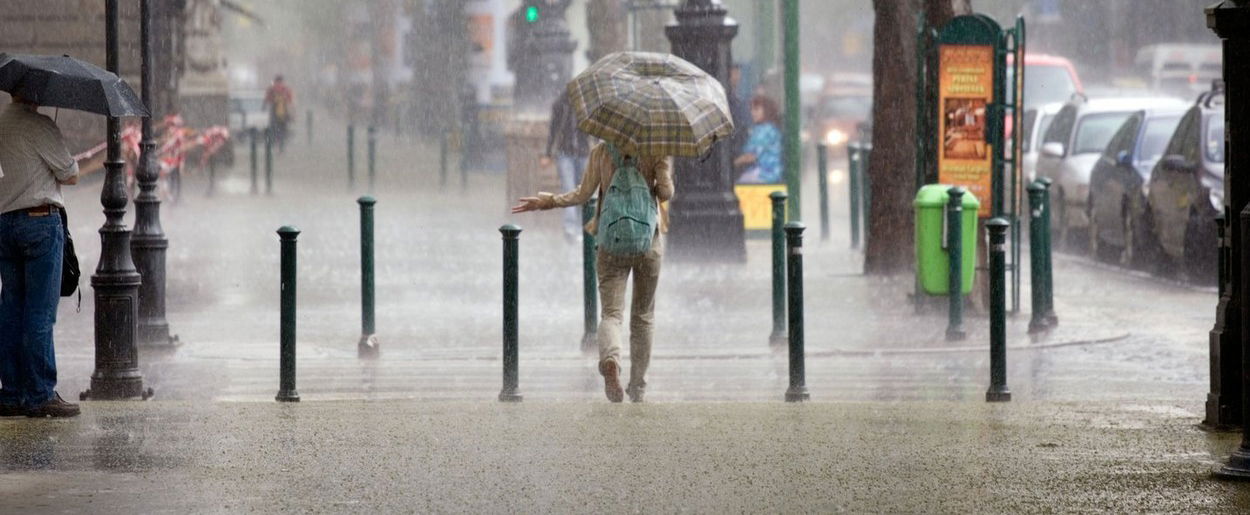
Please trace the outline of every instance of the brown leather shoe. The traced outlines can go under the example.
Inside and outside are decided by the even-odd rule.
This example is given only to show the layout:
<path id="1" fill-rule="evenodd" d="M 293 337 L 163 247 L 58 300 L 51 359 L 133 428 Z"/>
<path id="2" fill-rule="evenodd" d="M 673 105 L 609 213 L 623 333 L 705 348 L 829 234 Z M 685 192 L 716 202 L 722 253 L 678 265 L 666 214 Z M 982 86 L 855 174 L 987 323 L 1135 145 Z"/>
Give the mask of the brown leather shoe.
<path id="1" fill-rule="evenodd" d="M 27 410 L 26 416 L 34 418 L 49 417 L 56 418 L 73 417 L 80 414 L 80 409 L 78 405 L 63 400 L 58 393 L 55 392 L 52 398 L 40 405 Z"/>
<path id="2" fill-rule="evenodd" d="M 619 383 L 619 375 L 620 367 L 616 360 L 611 357 L 600 362 L 599 369 L 604 378 L 605 386 L 605 393 L 609 401 L 616 403 L 622 402 L 624 397 L 624 392 Z"/>

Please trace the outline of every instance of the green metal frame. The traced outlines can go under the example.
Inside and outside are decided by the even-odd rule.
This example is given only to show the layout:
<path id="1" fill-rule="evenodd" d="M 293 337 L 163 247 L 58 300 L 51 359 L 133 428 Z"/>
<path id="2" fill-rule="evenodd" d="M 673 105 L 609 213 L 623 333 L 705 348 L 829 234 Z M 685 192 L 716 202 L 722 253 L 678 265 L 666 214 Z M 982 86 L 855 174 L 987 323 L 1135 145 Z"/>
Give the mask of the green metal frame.
<path id="1" fill-rule="evenodd" d="M 1020 308 L 1020 201 L 1021 171 L 1019 165 L 1023 94 L 1023 68 L 1025 44 L 1025 23 L 1023 17 L 1017 17 L 1014 27 L 1005 30 L 993 19 L 981 13 L 956 17 L 939 29 L 921 26 L 917 34 L 917 56 L 915 189 L 938 181 L 937 156 L 939 107 L 937 103 L 937 53 L 942 44 L 992 45 L 994 49 L 993 92 L 987 115 L 988 142 L 994 150 L 991 162 L 992 185 L 991 216 L 1004 218 L 1011 223 L 1011 238 L 1010 260 L 1006 268 L 1012 275 L 1012 313 L 1018 313 Z M 1013 55 L 1014 82 L 1009 95 L 1007 81 L 1007 55 Z M 1012 116 L 1012 131 L 1009 145 L 1004 133 L 1006 117 L 1010 112 Z M 919 303 L 920 289 L 917 281 L 916 298 Z"/>

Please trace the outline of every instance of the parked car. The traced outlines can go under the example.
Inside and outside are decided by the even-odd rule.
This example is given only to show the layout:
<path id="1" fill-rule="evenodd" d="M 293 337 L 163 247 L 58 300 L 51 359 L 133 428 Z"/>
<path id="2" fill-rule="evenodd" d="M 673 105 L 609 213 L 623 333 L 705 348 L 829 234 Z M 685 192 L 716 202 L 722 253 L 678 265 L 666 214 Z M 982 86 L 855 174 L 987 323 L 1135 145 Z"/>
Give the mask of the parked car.
<path id="1" fill-rule="evenodd" d="M 1166 97 L 1146 97 L 1087 99 L 1078 94 L 1060 110 L 1044 135 L 1036 169 L 1037 176 L 1051 179 L 1052 229 L 1057 246 L 1069 245 L 1069 236 L 1077 231 L 1084 231 L 1089 225 L 1086 207 L 1089 195 L 1090 174 L 1096 162 L 1119 127 L 1134 113 L 1144 108 L 1184 107 L 1186 103 L 1177 99 Z"/>
<path id="2" fill-rule="evenodd" d="M 1200 96 L 1194 105 L 1185 113 L 1167 146 L 1164 155 L 1152 170 L 1148 185 L 1146 222 L 1150 230 L 1149 234 L 1162 252 L 1166 262 L 1177 264 L 1191 280 L 1206 283 L 1214 282 L 1218 246 L 1214 218 L 1224 210 L 1225 117 L 1223 88 L 1218 86 Z"/>
<path id="3" fill-rule="evenodd" d="M 1184 108 L 1165 107 L 1140 110 L 1132 114 L 1119 128 L 1091 171 L 1088 215 L 1090 222 L 1090 253 L 1098 258 L 1131 266 L 1143 264 L 1143 259 L 1152 259 L 1153 249 L 1138 250 L 1138 243 L 1146 240 L 1141 222 L 1144 216 L 1150 173 L 1160 159 L 1185 110 Z"/>
<path id="4" fill-rule="evenodd" d="M 1190 99 L 1205 92 L 1213 81 L 1222 78 L 1222 48 L 1217 44 L 1166 43 L 1146 46 L 1140 49 L 1137 53 L 1134 66 L 1138 76 L 1145 81 L 1147 86 L 1157 91 Z"/>
<path id="5" fill-rule="evenodd" d="M 828 146 L 830 157 L 845 155 L 847 141 L 854 141 L 864 139 L 860 132 L 865 123 L 871 119 L 872 99 L 872 84 L 870 75 L 864 74 L 843 73 L 831 75 L 824 83 L 824 87 L 816 101 L 809 119 L 814 126 L 815 136 Z"/>
<path id="6" fill-rule="evenodd" d="M 1070 60 L 1062 57 L 1044 54 L 1026 53 L 1024 60 L 1024 110 L 1034 109 L 1046 104 L 1067 102 L 1073 95 L 1084 93 L 1084 88 L 1075 68 Z M 1009 54 L 1007 84 L 1013 84 L 1014 69 L 1011 64 L 1013 60 Z M 1008 96 L 1012 95 L 1009 88 Z"/>
<path id="7" fill-rule="evenodd" d="M 1021 165 L 1026 184 L 1030 183 L 1036 179 L 1036 167 L 1040 151 L 1042 137 L 1049 127 L 1055 116 L 1064 105 L 1061 103 L 1052 103 L 1025 110 L 1022 122 L 1021 147 Z"/>
<path id="8" fill-rule="evenodd" d="M 268 126 L 269 115 L 264 106 L 264 91 L 244 91 L 242 92 L 232 92 L 229 101 L 230 112 L 228 120 L 230 132 L 234 135 L 233 139 L 235 143 L 247 142 L 246 132 L 251 129 L 262 131 Z"/>

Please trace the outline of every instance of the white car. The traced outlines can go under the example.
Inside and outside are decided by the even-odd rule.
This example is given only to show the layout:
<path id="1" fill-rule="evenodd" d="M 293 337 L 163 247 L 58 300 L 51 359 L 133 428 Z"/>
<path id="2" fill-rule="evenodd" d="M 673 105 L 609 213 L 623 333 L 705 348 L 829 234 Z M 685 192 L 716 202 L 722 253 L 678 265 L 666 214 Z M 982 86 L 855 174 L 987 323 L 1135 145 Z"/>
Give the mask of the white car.
<path id="1" fill-rule="evenodd" d="M 1063 106 L 1063 103 L 1049 103 L 1036 108 L 1026 110 L 1022 122 L 1021 147 L 1021 166 L 1025 179 L 1025 185 L 1033 182 L 1036 178 L 1036 168 L 1039 156 L 1042 137 L 1046 132 L 1055 116 Z"/>
<path id="2" fill-rule="evenodd" d="M 1078 95 L 1062 107 L 1043 135 L 1035 175 L 1052 179 L 1050 195 L 1052 212 L 1052 227 L 1058 247 L 1066 244 L 1069 234 L 1075 230 L 1083 230 L 1089 226 L 1087 210 L 1091 172 L 1112 137 L 1126 119 L 1141 109 L 1174 107 L 1182 110 L 1189 104 L 1179 99 L 1168 97 L 1140 97 L 1087 99 Z"/>

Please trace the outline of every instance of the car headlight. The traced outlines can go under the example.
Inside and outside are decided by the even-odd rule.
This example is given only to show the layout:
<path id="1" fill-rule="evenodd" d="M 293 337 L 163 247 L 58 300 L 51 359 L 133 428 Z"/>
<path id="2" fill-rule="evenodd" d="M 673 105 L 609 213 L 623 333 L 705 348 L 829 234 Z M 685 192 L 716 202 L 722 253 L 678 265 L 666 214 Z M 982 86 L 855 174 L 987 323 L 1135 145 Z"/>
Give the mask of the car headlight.
<path id="1" fill-rule="evenodd" d="M 827 146 L 839 146 L 845 144 L 848 140 L 848 135 L 839 129 L 830 129 L 825 135 L 824 140 Z"/>

